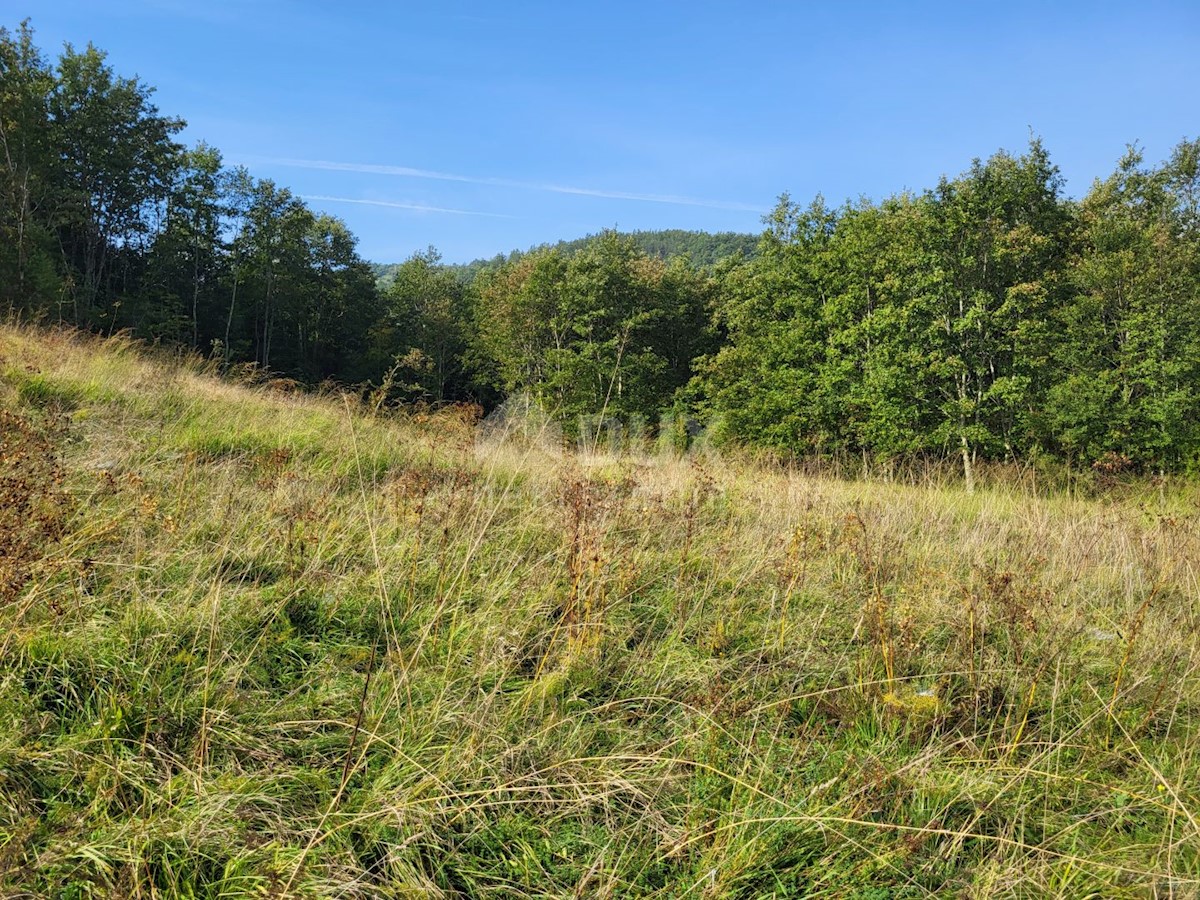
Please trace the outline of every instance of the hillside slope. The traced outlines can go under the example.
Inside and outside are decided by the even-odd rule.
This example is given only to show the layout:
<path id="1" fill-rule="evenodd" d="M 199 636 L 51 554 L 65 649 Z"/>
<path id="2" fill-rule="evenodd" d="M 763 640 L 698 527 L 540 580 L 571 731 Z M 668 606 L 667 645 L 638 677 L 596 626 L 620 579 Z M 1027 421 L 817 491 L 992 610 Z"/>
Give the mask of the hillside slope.
<path id="1" fill-rule="evenodd" d="M 378 418 L 349 399 L 288 394 L 273 386 L 220 382 L 196 360 L 153 357 L 124 341 L 0 328 L 0 535 L 0 891 L 13 896 L 116 897 L 706 896 L 710 897 L 1163 896 L 1200 887 L 1197 589 L 1200 531 L 1195 492 L 1082 502 L 1003 491 L 838 482 L 713 458 L 564 456 L 534 440 L 478 440 L 468 413 Z"/>

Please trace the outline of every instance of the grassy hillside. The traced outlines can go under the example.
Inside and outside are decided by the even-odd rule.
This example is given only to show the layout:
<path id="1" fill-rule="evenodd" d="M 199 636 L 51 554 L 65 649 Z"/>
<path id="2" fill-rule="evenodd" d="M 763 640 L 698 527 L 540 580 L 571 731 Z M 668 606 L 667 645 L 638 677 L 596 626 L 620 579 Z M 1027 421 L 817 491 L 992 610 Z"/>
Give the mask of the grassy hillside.
<path id="1" fill-rule="evenodd" d="M 378 418 L 348 400 L 217 381 L 197 361 L 151 358 L 125 342 L 0 328 L 0 894 L 49 897 L 420 896 L 897 897 L 1186 896 L 1200 885 L 1200 649 L 1196 641 L 1200 508 L 1192 488 L 1082 501 L 995 488 L 969 496 L 952 487 L 840 482 L 712 458 L 562 456 L 534 441 L 479 441 L 466 414 Z"/>

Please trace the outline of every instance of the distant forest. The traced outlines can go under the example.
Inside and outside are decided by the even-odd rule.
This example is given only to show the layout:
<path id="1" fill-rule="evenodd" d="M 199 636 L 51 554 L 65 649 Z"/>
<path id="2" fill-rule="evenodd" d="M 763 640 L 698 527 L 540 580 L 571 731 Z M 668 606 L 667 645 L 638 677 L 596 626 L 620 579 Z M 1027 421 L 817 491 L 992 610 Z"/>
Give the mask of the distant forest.
<path id="1" fill-rule="evenodd" d="M 853 454 L 884 461 L 924 456 L 953 458 L 969 479 L 977 460 L 1051 460 L 1115 471 L 1194 472 L 1200 464 L 1200 141 L 1184 141 L 1161 163 L 1148 163 L 1134 146 L 1079 199 L 1069 198 L 1046 148 L 1035 138 L 1019 155 L 1001 151 L 922 191 L 837 205 L 781 197 L 760 236 L 611 232 L 462 266 L 446 266 L 432 247 L 393 267 L 373 267 L 359 257 L 354 236 L 339 219 L 315 213 L 286 188 L 224 164 L 216 147 L 178 143 L 183 120 L 159 112 L 146 83 L 116 74 L 100 50 L 67 48 L 52 62 L 39 49 L 27 24 L 0 32 L 0 308 L 18 317 L 186 346 L 229 365 L 247 364 L 312 385 L 329 380 L 383 391 L 395 403 L 473 401 L 489 406 L 518 391 L 536 397 L 568 424 L 598 414 L 653 423 L 675 411 L 715 424 L 720 439 L 794 454 Z"/>
<path id="2" fill-rule="evenodd" d="M 668 261 L 678 257 L 686 257 L 696 267 L 711 267 L 738 254 L 748 259 L 756 255 L 759 235 L 730 232 L 711 233 L 702 231 L 675 229 L 641 230 L 621 234 L 630 239 L 638 250 L 646 255 Z M 479 259 L 463 264 L 445 264 L 446 268 L 456 273 L 460 280 L 471 282 L 485 270 L 497 270 L 532 251 L 555 249 L 568 256 L 587 250 L 605 237 L 602 233 L 540 246 L 528 251 L 515 250 L 506 255 L 502 253 L 488 259 Z M 402 263 L 376 264 L 371 265 L 383 288 L 390 285 Z"/>

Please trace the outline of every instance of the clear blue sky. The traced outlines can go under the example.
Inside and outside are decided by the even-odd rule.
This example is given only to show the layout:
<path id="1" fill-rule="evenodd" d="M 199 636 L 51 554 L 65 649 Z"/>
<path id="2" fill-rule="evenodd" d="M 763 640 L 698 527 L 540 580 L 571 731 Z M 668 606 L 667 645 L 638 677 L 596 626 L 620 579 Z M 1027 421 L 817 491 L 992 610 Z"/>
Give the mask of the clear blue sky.
<path id="1" fill-rule="evenodd" d="M 1151 161 L 1163 159 L 1180 139 L 1200 134 L 1200 2 L 811 3 L 607 2 L 388 2 L 261 0 L 0 0 L 0 25 L 31 17 L 41 48 L 55 56 L 64 41 L 101 47 L 116 70 L 156 86 L 159 109 L 187 119 L 186 141 L 206 140 L 259 176 L 273 179 L 348 222 L 368 259 L 395 262 L 432 243 L 453 263 L 613 227 L 759 231 L 761 215 L 784 190 L 805 202 L 819 191 L 832 201 L 924 188 L 1000 148 L 1020 151 L 1032 131 L 1042 136 L 1075 196 L 1112 169 L 1128 142 L 1139 141 Z"/>

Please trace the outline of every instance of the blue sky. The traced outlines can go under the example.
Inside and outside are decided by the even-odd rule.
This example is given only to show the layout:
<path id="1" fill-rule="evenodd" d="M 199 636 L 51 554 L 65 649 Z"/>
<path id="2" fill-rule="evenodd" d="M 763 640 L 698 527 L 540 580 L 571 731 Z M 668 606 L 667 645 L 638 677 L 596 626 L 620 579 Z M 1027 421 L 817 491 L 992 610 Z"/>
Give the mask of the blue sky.
<path id="1" fill-rule="evenodd" d="M 395 262 L 432 244 L 452 263 L 614 227 L 759 231 L 761 215 L 784 190 L 805 202 L 819 191 L 832 201 L 924 188 L 1000 148 L 1020 151 L 1032 132 L 1041 135 L 1075 196 L 1112 169 L 1128 142 L 1139 141 L 1151 161 L 1163 159 L 1180 139 L 1200 133 L 1200 3 L 859 3 L 561 2 L 307 2 L 272 0 L 0 0 L 0 25 L 30 17 L 42 49 L 56 55 L 64 41 L 104 48 L 114 69 L 153 84 L 161 111 L 188 119 L 187 142 L 204 139 L 258 176 L 271 178 L 350 224 L 367 259 Z"/>

